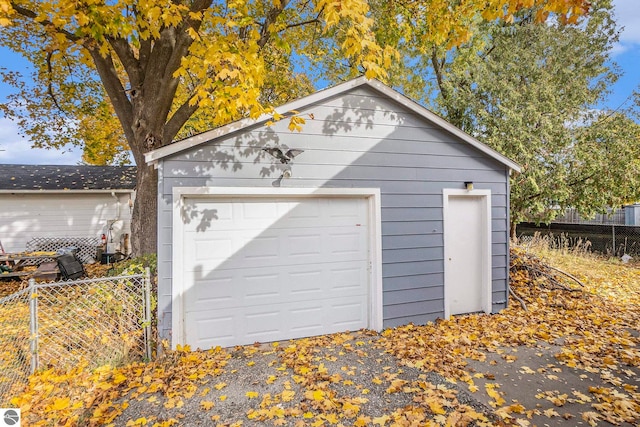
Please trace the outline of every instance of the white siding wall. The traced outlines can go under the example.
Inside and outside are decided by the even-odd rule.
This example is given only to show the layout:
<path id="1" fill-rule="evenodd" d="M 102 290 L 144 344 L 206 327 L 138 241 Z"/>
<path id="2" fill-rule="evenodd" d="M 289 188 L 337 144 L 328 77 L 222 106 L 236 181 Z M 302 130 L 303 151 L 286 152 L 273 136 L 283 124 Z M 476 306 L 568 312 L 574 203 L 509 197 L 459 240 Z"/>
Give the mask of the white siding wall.
<path id="1" fill-rule="evenodd" d="M 130 233 L 130 210 L 128 205 L 129 193 L 115 193 L 116 198 L 109 193 L 55 193 L 39 192 L 35 193 L 20 193 L 0 194 L 0 240 L 6 252 L 15 252 L 24 251 L 29 240 L 36 237 L 98 237 L 105 232 L 108 220 L 118 220 L 114 226 L 114 243 L 122 233 Z"/>

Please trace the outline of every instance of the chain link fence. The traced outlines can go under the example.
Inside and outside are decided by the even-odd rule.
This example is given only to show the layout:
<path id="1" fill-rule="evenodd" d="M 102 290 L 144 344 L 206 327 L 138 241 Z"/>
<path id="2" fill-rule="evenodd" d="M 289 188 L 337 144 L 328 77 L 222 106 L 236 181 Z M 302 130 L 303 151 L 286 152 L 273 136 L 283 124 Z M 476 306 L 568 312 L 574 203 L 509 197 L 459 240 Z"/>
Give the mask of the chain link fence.
<path id="1" fill-rule="evenodd" d="M 150 303 L 150 278 L 148 270 L 146 274 L 38 284 L 32 279 L 29 283 L 29 287 L 0 300 L 0 326 L 2 330 L 0 337 L 0 405 L 5 406 L 27 381 L 29 375 L 38 370 L 52 367 L 64 369 L 86 362 L 90 368 L 108 364 L 115 365 L 131 361 L 151 358 L 150 329 L 151 320 Z"/>
<path id="2" fill-rule="evenodd" d="M 532 223 L 522 223 L 517 226 L 517 237 L 530 236 L 539 233 L 544 236 L 549 236 L 556 248 L 573 248 L 579 245 L 583 245 L 592 251 L 611 256 L 620 257 L 628 255 L 634 258 L 640 257 L 640 227 L 614 224 L 607 225 L 554 223 L 536 226 Z"/>
<path id="3" fill-rule="evenodd" d="M 2 407 L 7 407 L 7 402 L 13 395 L 12 390 L 25 384 L 31 372 L 31 362 L 32 346 L 30 323 L 30 293 L 28 288 L 1 299 L 0 304 L 1 327 L 0 340 L 0 403 Z"/>

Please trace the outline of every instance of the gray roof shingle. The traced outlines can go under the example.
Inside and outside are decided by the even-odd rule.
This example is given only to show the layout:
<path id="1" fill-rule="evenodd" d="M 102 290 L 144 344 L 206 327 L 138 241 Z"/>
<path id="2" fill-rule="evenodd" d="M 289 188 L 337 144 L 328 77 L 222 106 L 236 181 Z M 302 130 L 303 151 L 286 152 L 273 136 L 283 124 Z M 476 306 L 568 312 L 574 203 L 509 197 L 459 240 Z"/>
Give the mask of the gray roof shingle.
<path id="1" fill-rule="evenodd" d="M 75 165 L 14 165 L 0 164 L 0 190 L 128 190 L 135 189 L 136 183 L 136 166 L 97 166 Z"/>

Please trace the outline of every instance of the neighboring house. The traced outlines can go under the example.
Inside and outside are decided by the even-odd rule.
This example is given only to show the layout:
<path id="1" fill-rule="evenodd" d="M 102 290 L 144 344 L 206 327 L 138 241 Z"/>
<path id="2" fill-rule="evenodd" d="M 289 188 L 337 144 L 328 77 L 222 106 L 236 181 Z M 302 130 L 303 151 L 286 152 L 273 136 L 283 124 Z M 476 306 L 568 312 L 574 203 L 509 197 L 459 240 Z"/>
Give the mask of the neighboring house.
<path id="1" fill-rule="evenodd" d="M 14 165 L 0 165 L 0 240 L 6 252 L 17 252 L 26 250 L 26 245 L 32 238 L 49 237 L 95 237 L 99 239 L 103 233 L 108 234 L 110 227 L 112 244 L 122 250 L 124 234 L 130 234 L 131 207 L 135 196 L 136 168 L 128 166 L 121 167 L 105 166 Z"/>
<path id="2" fill-rule="evenodd" d="M 280 340 L 362 328 L 379 329 L 413 322 L 418 324 L 454 314 L 474 312 L 496 313 L 507 305 L 509 258 L 509 175 L 518 165 L 382 83 L 358 78 L 289 103 L 276 110 L 283 114 L 294 110 L 305 121 L 300 132 L 289 131 L 290 119 L 269 124 L 269 117 L 242 120 L 186 139 L 146 154 L 147 162 L 157 167 L 159 175 L 158 215 L 159 327 L 161 338 L 171 338 L 172 345 L 183 344 L 204 348 Z"/>

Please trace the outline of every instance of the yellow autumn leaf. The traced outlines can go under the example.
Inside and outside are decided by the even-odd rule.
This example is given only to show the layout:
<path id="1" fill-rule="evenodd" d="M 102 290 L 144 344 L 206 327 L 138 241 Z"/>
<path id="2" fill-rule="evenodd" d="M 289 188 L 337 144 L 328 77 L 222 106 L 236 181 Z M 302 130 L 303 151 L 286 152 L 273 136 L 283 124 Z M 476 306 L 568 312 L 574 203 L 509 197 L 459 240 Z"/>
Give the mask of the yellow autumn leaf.
<path id="1" fill-rule="evenodd" d="M 282 398 L 283 402 L 288 402 L 292 400 L 295 395 L 295 391 L 291 390 L 284 390 L 281 395 L 282 395 Z"/>
<path id="2" fill-rule="evenodd" d="M 591 411 L 586 411 L 588 412 L 583 412 L 581 416 L 583 420 L 587 422 L 591 427 L 595 427 L 599 425 L 599 421 L 602 419 L 598 413 Z"/>
<path id="3" fill-rule="evenodd" d="M 48 411 L 60 411 L 66 409 L 70 406 L 70 399 L 69 397 L 65 397 L 63 398 L 54 398 L 53 403 L 49 406 L 47 408 Z"/>
<path id="4" fill-rule="evenodd" d="M 210 401 L 201 401 L 200 404 L 201 408 L 206 411 L 207 411 L 214 407 L 215 406 L 214 402 Z"/>
<path id="5" fill-rule="evenodd" d="M 489 383 L 485 384 L 485 386 L 486 394 L 494 400 L 488 403 L 493 407 L 502 406 L 505 402 L 505 401 L 502 397 L 499 392 L 494 389 L 499 386 L 496 384 Z"/>
<path id="6" fill-rule="evenodd" d="M 354 426 L 357 427 L 366 427 L 370 422 L 371 424 L 372 420 L 370 417 L 366 416 L 359 416 L 354 423 Z"/>
<path id="7" fill-rule="evenodd" d="M 386 414 L 379 417 L 374 417 L 372 423 L 373 421 L 373 424 L 381 426 L 385 426 L 390 420 L 391 418 L 387 415 Z"/>
<path id="8" fill-rule="evenodd" d="M 330 414 L 325 414 L 323 418 L 328 422 L 331 424 L 337 424 L 338 422 L 338 416 L 334 413 L 328 413 Z"/>
<path id="9" fill-rule="evenodd" d="M 250 399 L 257 398 L 259 395 L 259 393 L 254 391 L 248 391 L 244 394 Z"/>
<path id="10" fill-rule="evenodd" d="M 446 413 L 440 402 L 431 399 L 427 401 L 427 403 L 432 413 L 436 414 L 437 415 L 442 415 Z"/>
<path id="11" fill-rule="evenodd" d="M 550 418 L 553 417 L 558 417 L 561 415 L 553 408 L 549 408 L 545 410 L 544 409 L 543 414 L 546 416 Z"/>

